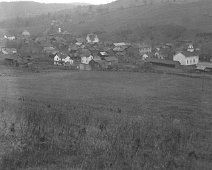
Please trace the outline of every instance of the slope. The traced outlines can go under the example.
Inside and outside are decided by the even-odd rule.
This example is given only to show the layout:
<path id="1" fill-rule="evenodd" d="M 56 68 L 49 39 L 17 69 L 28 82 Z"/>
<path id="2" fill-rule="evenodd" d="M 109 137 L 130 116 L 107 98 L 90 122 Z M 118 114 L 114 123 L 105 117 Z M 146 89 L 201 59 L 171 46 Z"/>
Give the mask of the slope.
<path id="1" fill-rule="evenodd" d="M 87 4 L 79 3 L 61 4 L 49 4 L 41 3 L 30 1 L 22 1 L 18 2 L 1 2 L 0 5 L 0 21 L 7 19 L 18 17 L 28 17 L 32 16 L 39 15 L 50 12 L 54 12 L 66 9 L 70 9 L 75 7 L 79 5 L 89 5 Z"/>
<path id="2" fill-rule="evenodd" d="M 155 3 L 146 5 L 142 4 L 133 6 L 124 7 L 117 8 L 117 2 L 112 3 L 106 6 L 101 7 L 103 10 L 104 8 L 108 10 L 97 11 L 95 15 L 87 15 L 83 17 L 76 16 L 72 18 L 72 24 L 67 26 L 71 31 L 80 33 L 92 31 L 93 32 L 98 32 L 109 33 L 124 32 L 121 37 L 127 32 L 137 37 L 139 35 L 135 35 L 137 30 L 140 35 L 143 28 L 144 34 L 148 34 L 149 28 L 155 30 L 156 34 L 160 34 L 169 31 L 173 31 L 168 34 L 171 34 L 175 32 L 174 27 L 178 30 L 191 30 L 190 33 L 194 31 L 199 32 L 210 32 L 212 29 L 212 13 L 210 9 L 212 9 L 212 1 L 202 1 L 196 2 L 180 3 Z M 119 2 L 119 6 L 123 5 Z M 107 35 L 104 37 L 108 37 L 108 33 Z"/>
<path id="3" fill-rule="evenodd" d="M 36 30 L 37 32 L 42 32 L 49 27 L 52 20 L 58 20 L 61 24 L 62 28 L 76 35 L 84 35 L 90 32 L 95 32 L 99 34 L 100 38 L 107 40 L 126 40 L 139 41 L 143 39 L 154 39 L 159 41 L 164 40 L 173 40 L 192 36 L 199 32 L 211 32 L 212 28 L 212 1 L 206 0 L 182 0 L 173 0 L 169 2 L 158 0 L 152 0 L 151 3 L 143 3 L 146 1 L 140 0 L 119 0 L 106 5 L 80 7 L 62 10 L 52 15 L 45 15 L 39 18 L 37 17 L 28 19 L 29 23 L 25 24 L 29 29 Z M 8 28 L 12 28 L 17 22 L 13 22 L 12 25 L 9 20 L 2 25 Z M 16 28 L 25 26 L 22 23 L 20 26 L 16 25 Z M 40 27 L 46 25 L 42 29 Z"/>

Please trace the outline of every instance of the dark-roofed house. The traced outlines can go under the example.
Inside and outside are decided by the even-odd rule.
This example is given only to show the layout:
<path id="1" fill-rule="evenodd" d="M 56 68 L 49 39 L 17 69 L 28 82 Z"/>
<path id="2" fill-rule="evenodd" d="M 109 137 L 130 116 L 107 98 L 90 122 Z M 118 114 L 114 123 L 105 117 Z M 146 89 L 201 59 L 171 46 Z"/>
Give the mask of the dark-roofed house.
<path id="1" fill-rule="evenodd" d="M 155 55 L 156 58 L 161 59 L 165 59 L 172 60 L 173 59 L 174 51 L 170 48 L 161 48 L 161 49 L 156 51 L 154 55 Z"/>
<path id="2" fill-rule="evenodd" d="M 101 59 L 105 59 L 104 58 L 109 56 L 108 53 L 103 51 L 104 52 L 99 52 L 98 54 Z"/>
<path id="3" fill-rule="evenodd" d="M 91 66 L 92 70 L 106 70 L 108 67 L 108 63 L 104 60 L 94 60 L 94 59 L 90 61 L 89 64 Z"/>
<path id="4" fill-rule="evenodd" d="M 1 58 L 3 58 L 6 65 L 13 65 L 18 66 L 19 60 L 18 56 L 16 55 L 2 55 Z"/>
<path id="5" fill-rule="evenodd" d="M 45 47 L 43 48 L 43 52 L 49 55 L 56 55 L 59 51 L 55 49 L 56 48 L 49 46 L 51 47 Z"/>
<path id="6" fill-rule="evenodd" d="M 110 56 L 112 57 L 105 57 L 104 59 L 108 64 L 109 65 L 114 65 L 118 64 L 118 59 L 116 57 Z"/>
<path id="7" fill-rule="evenodd" d="M 199 55 L 197 53 L 188 51 L 182 51 L 184 52 L 180 52 L 174 55 L 173 58 L 174 61 L 179 61 L 181 65 L 186 65 L 184 66 L 192 65 L 196 65 L 199 61 Z"/>
<path id="8" fill-rule="evenodd" d="M 94 61 L 98 61 L 101 60 L 101 57 L 100 57 L 96 55 L 94 55 L 93 58 Z"/>
<path id="9" fill-rule="evenodd" d="M 86 42 L 86 40 L 84 38 L 80 37 L 81 38 L 76 38 L 76 43 L 81 43 L 82 44 Z"/>
<path id="10" fill-rule="evenodd" d="M 69 32 L 65 30 L 62 34 L 65 35 L 70 35 L 70 33 Z"/>
<path id="11" fill-rule="evenodd" d="M 208 71 L 212 71 L 212 62 L 200 62 L 196 65 L 197 67 L 196 68 L 197 70 Z"/>

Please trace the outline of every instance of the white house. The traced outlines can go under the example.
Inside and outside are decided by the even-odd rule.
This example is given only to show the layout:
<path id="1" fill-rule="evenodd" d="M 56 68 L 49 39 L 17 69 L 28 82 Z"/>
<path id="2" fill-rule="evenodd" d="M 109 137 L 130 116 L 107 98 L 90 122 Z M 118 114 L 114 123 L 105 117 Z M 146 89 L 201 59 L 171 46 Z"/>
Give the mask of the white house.
<path id="1" fill-rule="evenodd" d="M 113 51 L 117 52 L 121 52 L 128 48 L 131 44 L 129 43 L 122 42 L 118 43 L 114 43 L 112 44 L 116 47 L 112 49 L 114 50 Z"/>
<path id="2" fill-rule="evenodd" d="M 57 55 L 55 55 L 54 60 L 54 65 L 59 65 L 59 63 L 61 60 L 61 58 Z"/>
<path id="3" fill-rule="evenodd" d="M 9 54 L 7 50 L 5 49 L 7 48 L 2 48 L 1 51 L 3 54 Z"/>
<path id="4" fill-rule="evenodd" d="M 196 53 L 195 55 L 195 52 L 183 51 L 185 52 L 180 52 L 174 55 L 173 58 L 174 61 L 179 61 L 181 65 L 196 65 L 199 61 L 199 57 Z"/>
<path id="5" fill-rule="evenodd" d="M 99 39 L 97 35 L 95 34 L 88 34 L 86 38 L 87 42 L 90 43 L 98 43 L 99 41 Z"/>
<path id="6" fill-rule="evenodd" d="M 88 57 L 85 56 L 81 57 L 81 63 L 84 64 L 89 64 L 90 61 L 93 60 L 93 56 L 91 55 Z"/>
<path id="7" fill-rule="evenodd" d="M 74 61 L 68 56 L 65 58 L 61 60 L 65 63 L 63 64 L 73 64 Z"/>
<path id="8" fill-rule="evenodd" d="M 145 53 L 142 57 L 142 60 L 146 60 L 149 56 L 146 54 Z"/>
<path id="9" fill-rule="evenodd" d="M 58 28 L 58 33 L 61 33 L 62 31 L 62 29 L 60 28 Z"/>
<path id="10" fill-rule="evenodd" d="M 138 44 L 139 50 L 140 55 L 147 54 L 152 52 L 152 49 L 150 45 L 142 44 Z"/>
<path id="11" fill-rule="evenodd" d="M 2 48 L 1 51 L 3 54 L 16 54 L 17 52 L 18 51 L 14 48 Z"/>
<path id="12" fill-rule="evenodd" d="M 31 36 L 30 35 L 29 31 L 25 30 L 22 32 L 22 36 L 27 37 Z"/>
<path id="13" fill-rule="evenodd" d="M 4 35 L 4 38 L 10 40 L 15 40 L 16 37 L 14 36 L 8 36 Z"/>
<path id="14" fill-rule="evenodd" d="M 78 46 L 81 46 L 83 44 L 79 42 L 74 43 Z"/>
<path id="15" fill-rule="evenodd" d="M 114 43 L 112 44 L 116 47 L 125 46 L 129 46 L 131 44 L 129 43 L 122 42 L 118 43 Z"/>

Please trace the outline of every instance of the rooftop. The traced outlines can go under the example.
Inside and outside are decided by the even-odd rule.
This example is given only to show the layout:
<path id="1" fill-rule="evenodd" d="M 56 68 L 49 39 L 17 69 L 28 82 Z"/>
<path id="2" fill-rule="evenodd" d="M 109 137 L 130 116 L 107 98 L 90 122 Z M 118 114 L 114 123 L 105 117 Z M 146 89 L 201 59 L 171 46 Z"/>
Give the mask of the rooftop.
<path id="1" fill-rule="evenodd" d="M 105 57 L 104 59 L 107 61 L 117 61 L 119 60 L 115 57 Z"/>
<path id="2" fill-rule="evenodd" d="M 105 52 L 101 52 L 99 53 L 103 56 L 107 56 L 108 54 Z"/>
<path id="3" fill-rule="evenodd" d="M 183 52 L 179 52 L 181 53 L 186 57 L 191 57 L 198 56 L 198 53 L 196 52 L 182 51 Z"/>
<path id="4" fill-rule="evenodd" d="M 199 62 L 197 65 L 197 67 L 201 67 L 210 68 L 212 69 L 212 62 Z"/>
<path id="5" fill-rule="evenodd" d="M 119 43 L 114 43 L 113 42 L 114 46 L 118 47 L 119 46 L 126 46 L 131 45 L 129 43 L 121 42 Z"/>

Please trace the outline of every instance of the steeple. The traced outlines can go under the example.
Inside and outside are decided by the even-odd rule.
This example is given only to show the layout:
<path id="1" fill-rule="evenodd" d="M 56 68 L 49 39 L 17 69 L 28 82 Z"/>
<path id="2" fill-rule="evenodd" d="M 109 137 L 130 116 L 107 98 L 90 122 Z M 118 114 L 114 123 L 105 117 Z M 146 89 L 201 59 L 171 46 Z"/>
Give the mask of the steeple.
<path id="1" fill-rule="evenodd" d="M 189 44 L 187 51 L 192 52 L 194 52 L 194 48 L 192 44 Z"/>

